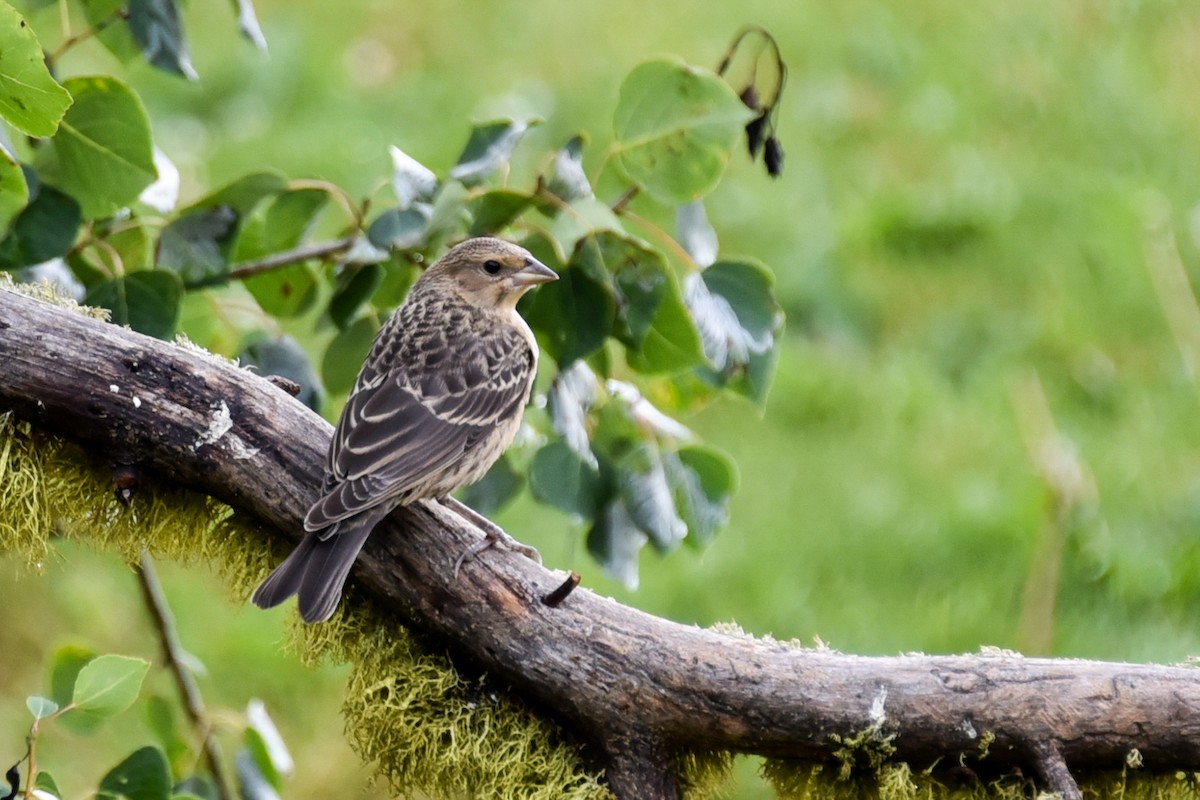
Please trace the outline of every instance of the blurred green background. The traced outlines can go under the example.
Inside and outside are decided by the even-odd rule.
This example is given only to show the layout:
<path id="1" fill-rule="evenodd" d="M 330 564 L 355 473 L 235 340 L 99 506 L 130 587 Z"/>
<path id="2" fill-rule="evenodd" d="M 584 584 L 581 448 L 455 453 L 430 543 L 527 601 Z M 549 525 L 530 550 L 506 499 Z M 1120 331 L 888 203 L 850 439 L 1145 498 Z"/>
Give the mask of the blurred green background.
<path id="1" fill-rule="evenodd" d="M 757 22 L 776 35 L 791 71 L 779 119 L 786 174 L 772 182 L 740 151 L 707 207 L 725 253 L 759 257 L 775 270 L 789 328 L 766 413 L 728 399 L 685 421 L 736 459 L 742 474 L 729 528 L 706 550 L 643 557 L 641 589 L 632 593 L 609 581 L 585 555 L 581 532 L 564 517 L 524 499 L 498 517 L 509 531 L 540 548 L 549 566 L 579 570 L 586 586 L 681 622 L 735 621 L 752 632 L 866 654 L 973 651 L 985 644 L 1063 656 L 1175 662 L 1200 652 L 1200 522 L 1199 315 L 1182 275 L 1200 278 L 1200 5 L 1165 0 L 963 3 L 956 0 L 726 3 L 440 2 L 261 0 L 256 6 L 271 48 L 265 57 L 240 40 L 226 3 L 192 3 L 187 20 L 200 82 L 191 85 L 135 64 L 129 77 L 150 108 L 158 144 L 182 168 L 186 200 L 227 179 L 263 167 L 339 183 L 355 197 L 373 193 L 389 173 L 389 143 L 444 173 L 463 147 L 470 122 L 507 114 L 544 118 L 518 151 L 513 176 L 525 179 L 535 158 L 580 130 L 591 133 L 588 166 L 594 170 L 605 145 L 618 84 L 639 60 L 669 52 L 714 67 L 738 27 Z M 370 776 L 341 738 L 339 667 L 309 672 L 279 650 L 291 608 L 265 613 L 232 604 L 212 574 L 163 565 L 184 642 L 208 668 L 201 684 L 210 705 L 237 713 L 253 695 L 264 698 L 300 764 L 289 797 L 357 794 Z M 45 656 L 61 643 L 79 640 L 104 651 L 156 655 L 133 577 L 111 558 L 70 547 L 38 578 L 3 563 L 6 610 L 0 641 L 0 755 L 23 752 L 24 697 L 42 689 Z M 45 740 L 42 758 L 63 784 L 83 786 L 115 758 L 90 762 L 69 735 Z M 118 69 L 98 47 L 82 47 L 62 61 L 63 75 Z M 744 766 L 736 789 L 747 798 L 765 792 Z M 116 730 L 149 740 L 141 721 L 129 713 Z"/>

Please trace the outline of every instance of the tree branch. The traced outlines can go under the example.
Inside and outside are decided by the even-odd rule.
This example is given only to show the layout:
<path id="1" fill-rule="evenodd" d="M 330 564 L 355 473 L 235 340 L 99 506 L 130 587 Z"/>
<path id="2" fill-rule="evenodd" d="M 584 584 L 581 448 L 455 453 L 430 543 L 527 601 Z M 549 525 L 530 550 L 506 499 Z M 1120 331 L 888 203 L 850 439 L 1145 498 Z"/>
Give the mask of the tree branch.
<path id="1" fill-rule="evenodd" d="M 1034 769 L 1052 788 L 1068 793 L 1070 771 L 1120 769 L 1135 748 L 1149 770 L 1200 770 L 1200 673 L 1193 668 L 1028 658 L 999 652 L 970 656 L 859 657 L 721 633 L 665 621 L 578 587 L 555 606 L 542 602 L 565 578 L 515 554 L 490 550 L 453 577 L 454 559 L 481 534 L 457 515 L 433 502 L 394 511 L 368 541 L 353 578 L 378 607 L 445 639 L 541 706 L 552 709 L 609 757 L 610 784 L 625 797 L 674 796 L 675 783 L 666 766 L 669 755 L 680 750 L 723 750 L 824 762 L 845 758 L 845 742 L 857 735 L 877 736 L 891 757 L 918 767 L 966 760 L 999 770 L 1018 765 Z M 6 290 L 0 292 L 0 408 L 123 463 L 140 463 L 189 488 L 217 498 L 298 539 L 303 515 L 318 488 L 331 426 L 268 381 L 219 359 L 84 317 Z M 649 788 L 635 788 L 640 776 L 658 776 Z"/>

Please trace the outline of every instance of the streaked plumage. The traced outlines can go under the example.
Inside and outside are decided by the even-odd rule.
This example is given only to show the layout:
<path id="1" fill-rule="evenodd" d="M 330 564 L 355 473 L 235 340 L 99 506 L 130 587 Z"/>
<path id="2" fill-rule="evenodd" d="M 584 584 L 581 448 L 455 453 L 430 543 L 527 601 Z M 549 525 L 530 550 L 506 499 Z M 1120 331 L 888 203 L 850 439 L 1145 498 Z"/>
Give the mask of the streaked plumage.
<path id="1" fill-rule="evenodd" d="M 557 276 L 523 249 L 495 238 L 470 239 L 452 249 L 418 280 L 405 303 L 379 331 L 340 418 L 330 446 L 322 494 L 303 520 L 307 534 L 299 546 L 256 590 L 252 602 L 267 609 L 298 593 L 301 616 L 308 622 L 327 620 L 336 608 L 345 579 L 370 530 L 395 507 L 426 498 L 440 498 L 482 477 L 510 444 L 519 428 L 535 375 L 538 350 L 531 331 L 514 309 L 522 293 Z"/>

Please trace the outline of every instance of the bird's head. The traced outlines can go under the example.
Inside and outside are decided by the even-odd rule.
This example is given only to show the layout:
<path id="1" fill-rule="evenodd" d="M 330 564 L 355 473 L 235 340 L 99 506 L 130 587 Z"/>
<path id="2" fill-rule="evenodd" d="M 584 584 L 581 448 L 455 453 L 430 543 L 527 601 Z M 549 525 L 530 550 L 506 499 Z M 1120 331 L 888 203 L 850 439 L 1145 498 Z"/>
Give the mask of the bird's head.
<path id="1" fill-rule="evenodd" d="M 537 260 L 525 249 L 502 240 L 488 237 L 470 239 L 452 248 L 427 271 L 421 281 L 442 284 L 476 306 L 513 309 L 522 295 L 532 287 L 558 279 L 557 274 Z"/>

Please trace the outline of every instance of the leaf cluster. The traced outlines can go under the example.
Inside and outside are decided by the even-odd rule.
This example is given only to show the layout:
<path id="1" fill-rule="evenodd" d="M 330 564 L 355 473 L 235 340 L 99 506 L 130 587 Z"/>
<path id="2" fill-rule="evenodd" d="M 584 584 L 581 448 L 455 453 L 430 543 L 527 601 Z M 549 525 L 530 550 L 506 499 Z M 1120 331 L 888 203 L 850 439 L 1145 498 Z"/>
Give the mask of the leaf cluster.
<path id="1" fill-rule="evenodd" d="M 25 137 L 0 155 L 0 266 L 26 279 L 49 278 L 69 287 L 82 302 L 110 309 L 113 321 L 164 339 L 179 333 L 185 309 L 212 308 L 203 323 L 184 326 L 193 340 L 295 381 L 311 407 L 349 390 L 380 323 L 402 301 L 418 272 L 449 244 L 468 236 L 497 235 L 520 241 L 562 277 L 537 291 L 521 307 L 547 357 L 546 411 L 531 415 L 526 447 L 501 462 L 468 496 L 486 514 L 529 484 L 534 496 L 585 523 L 589 552 L 630 586 L 637 581 L 637 555 L 646 542 L 665 552 L 685 541 L 702 545 L 724 525 L 737 478 L 728 457 L 701 442 L 674 417 L 727 392 L 764 403 L 783 323 L 769 270 L 753 260 L 723 256 L 702 199 L 719 184 L 737 141 L 756 113 L 718 73 L 668 58 L 641 63 L 624 78 L 613 114 L 614 145 L 593 157 L 582 133 L 545 155 L 532 175 L 514 175 L 510 160 L 538 119 L 499 119 L 472 126 L 456 163 L 438 171 L 391 147 L 393 170 L 372 196 L 355 201 L 336 185 L 265 171 L 247 174 L 180 208 L 179 173 L 155 147 L 147 111 L 131 87 L 114 75 L 54 78 L 42 57 L 43 46 L 17 11 L 0 4 L 0 118 Z M 137 58 L 187 79 L 195 77 L 175 0 L 77 0 L 95 40 L 122 59 Z M 282 326 L 309 319 L 328 344 L 318 364 Z M 606 201 L 595 190 L 599 177 L 623 182 L 626 191 Z M 238 4 L 244 34 L 262 45 L 251 7 Z M 650 220 L 676 209 L 674 236 Z M 79 43 L 79 35 L 61 44 L 56 53 Z"/>

